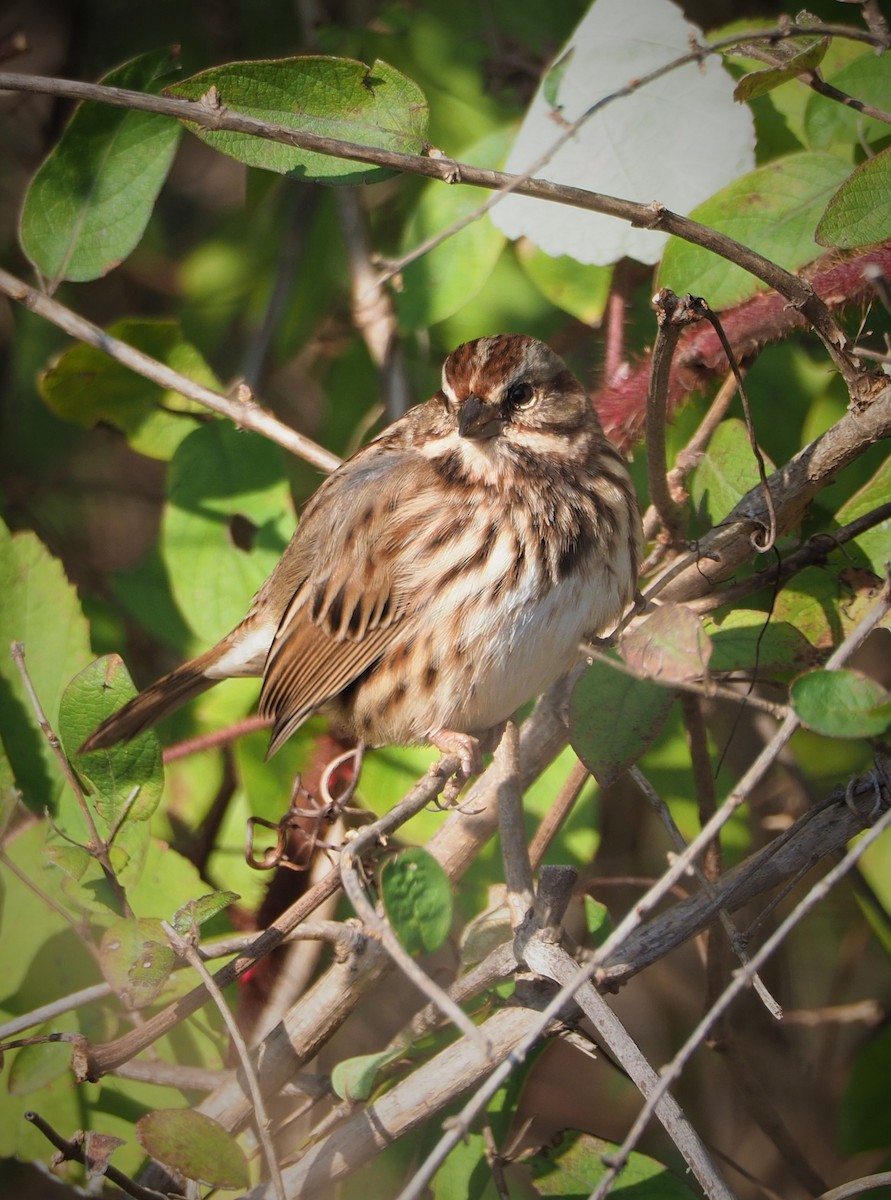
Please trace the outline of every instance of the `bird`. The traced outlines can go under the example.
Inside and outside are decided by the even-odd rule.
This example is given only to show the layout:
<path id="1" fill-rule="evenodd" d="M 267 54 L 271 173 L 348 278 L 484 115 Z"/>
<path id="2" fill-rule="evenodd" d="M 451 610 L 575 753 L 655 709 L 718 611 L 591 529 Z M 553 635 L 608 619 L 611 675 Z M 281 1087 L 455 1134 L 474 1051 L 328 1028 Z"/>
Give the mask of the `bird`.
<path id="1" fill-rule="evenodd" d="M 368 746 L 428 744 L 458 757 L 465 779 L 481 769 L 480 743 L 578 661 L 581 643 L 613 627 L 635 594 L 642 538 L 639 506 L 625 460 L 605 436 L 585 388 L 550 347 L 526 334 L 496 334 L 463 343 L 445 358 L 440 387 L 430 399 L 410 409 L 330 474 L 308 500 L 291 541 L 240 623 L 211 648 L 157 680 L 102 722 L 79 749 L 87 754 L 133 738 L 187 701 L 227 677 L 263 676 L 258 712 L 271 723 L 270 755 L 315 712 L 326 712 L 340 732 Z"/>

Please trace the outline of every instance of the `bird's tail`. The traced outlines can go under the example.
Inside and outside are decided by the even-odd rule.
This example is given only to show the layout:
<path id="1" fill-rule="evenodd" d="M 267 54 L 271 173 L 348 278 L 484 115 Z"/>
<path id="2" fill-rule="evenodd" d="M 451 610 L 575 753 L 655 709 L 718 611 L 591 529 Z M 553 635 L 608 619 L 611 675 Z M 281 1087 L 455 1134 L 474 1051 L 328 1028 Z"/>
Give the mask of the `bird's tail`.
<path id="1" fill-rule="evenodd" d="M 131 740 L 189 700 L 205 691 L 220 680 L 220 675 L 212 676 L 207 673 L 220 657 L 220 647 L 215 648 L 181 665 L 149 686 L 101 723 L 80 747 L 78 753 L 85 753 L 110 747 L 119 742 Z"/>

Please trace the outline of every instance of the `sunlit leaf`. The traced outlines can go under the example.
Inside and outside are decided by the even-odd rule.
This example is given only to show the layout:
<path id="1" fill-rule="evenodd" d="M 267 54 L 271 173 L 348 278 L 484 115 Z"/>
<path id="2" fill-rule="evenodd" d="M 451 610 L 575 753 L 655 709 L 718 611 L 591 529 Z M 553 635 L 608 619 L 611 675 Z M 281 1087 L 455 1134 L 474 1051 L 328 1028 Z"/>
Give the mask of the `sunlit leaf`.
<path id="1" fill-rule="evenodd" d="M 444 320 L 469 302 L 486 283 L 504 246 L 505 237 L 485 215 L 466 225 L 404 268 L 396 298 L 401 325 L 408 329 L 425 328 Z M 423 187 L 419 201 L 405 225 L 402 240 L 403 252 L 411 251 L 431 238 L 452 228 L 478 209 L 483 201 L 479 189 L 458 183 L 445 187 L 437 180 Z M 508 131 L 503 129 L 488 135 L 461 153 L 462 159 L 488 166 L 500 165 L 508 144 Z"/>
<path id="2" fill-rule="evenodd" d="M 817 224 L 829 200 L 849 174 L 850 168 L 844 160 L 830 153 L 800 152 L 774 161 L 735 181 L 689 213 L 692 218 L 728 235 L 791 271 L 813 261 L 822 251 L 814 236 Z M 692 290 L 703 296 L 714 310 L 725 309 L 750 297 L 763 285 L 746 270 L 705 249 L 676 238 L 668 246 L 658 273 L 659 287 L 668 287 L 681 294 Z"/>
<path id="3" fill-rule="evenodd" d="M 851 160 L 856 146 L 888 137 L 889 127 L 887 123 L 864 114 L 855 106 L 842 104 L 832 97 L 810 91 L 804 119 L 804 130 L 810 147 L 817 149 L 831 148 Z M 831 85 L 863 102 L 884 110 L 888 109 L 888 66 L 883 56 L 878 56 L 870 49 L 836 71 L 827 74 L 826 79 Z"/>
<path id="4" fill-rule="evenodd" d="M 529 108 L 506 165 L 508 172 L 524 173 L 531 170 L 549 180 L 646 203 L 658 201 L 683 214 L 754 165 L 752 118 L 746 107 L 733 103 L 733 81 L 720 62 L 712 60 L 686 64 L 598 109 L 565 145 L 539 167 L 539 160 L 552 151 L 563 129 L 605 98 L 689 52 L 690 37 L 702 40 L 702 32 L 684 20 L 679 8 L 665 0 L 595 0 L 556 59 L 565 65 L 557 81 L 549 71 Z M 527 237 L 552 257 L 568 255 L 583 263 L 608 265 L 628 256 L 650 264 L 657 261 L 665 245 L 665 235 L 636 227 L 614 218 L 512 194 L 492 210 L 493 221 L 511 238 Z M 683 135 L 683 113 L 695 114 L 695 137 Z M 559 107 L 560 119 L 554 120 L 554 106 Z"/>
<path id="5" fill-rule="evenodd" d="M 63 279 L 82 281 L 101 277 L 127 257 L 141 239 L 181 136 L 181 127 L 170 117 L 119 107 L 86 102 L 79 106 L 58 143 L 33 179 L 26 197 L 20 233 L 23 250 L 53 288 Z M 141 55 L 103 77 L 102 85 L 150 92 L 170 67 L 166 50 Z"/>
<path id="6" fill-rule="evenodd" d="M 817 657 L 812 647 L 796 626 L 786 620 L 778 620 L 763 611 L 744 609 L 734 609 L 715 618 L 705 618 L 705 626 L 712 643 L 711 669 L 717 674 L 758 668 L 759 672 L 770 674 L 779 670 L 798 670 L 816 662 Z"/>
<path id="7" fill-rule="evenodd" d="M 50 1044 L 44 1043 L 21 1047 L 14 1055 L 8 1077 L 7 1086 L 11 1094 L 21 1096 L 40 1091 L 56 1079 L 71 1075 L 71 1045 L 66 1043 Z M 31 1035 L 50 1034 L 56 1030 L 48 1027 L 30 1031 Z"/>
<path id="8" fill-rule="evenodd" d="M 553 258 L 537 248 L 529 241 L 521 240 L 517 246 L 517 257 L 524 270 L 541 294 L 553 303 L 586 324 L 597 325 L 603 316 L 612 280 L 612 268 L 579 263 L 569 255 Z"/>
<path id="9" fill-rule="evenodd" d="M 888 503 L 891 496 L 891 456 L 887 456 L 879 466 L 872 478 L 837 510 L 836 519 L 839 526 L 844 526 L 857 519 Z M 845 549 L 846 556 L 853 549 L 858 555 L 862 555 L 874 574 L 880 578 L 884 576 L 886 563 L 891 562 L 891 516 L 887 516 L 860 535 Z"/>
<path id="10" fill-rule="evenodd" d="M 400 1049 L 353 1057 L 339 1062 L 331 1072 L 331 1087 L 341 1099 L 354 1102 L 368 1099 L 373 1091 L 378 1077 L 382 1069 L 402 1056 L 404 1052 Z"/>
<path id="11" fill-rule="evenodd" d="M 269 61 L 237 62 L 203 71 L 166 89 L 170 95 L 195 101 L 208 97 L 214 87 L 220 106 L 238 113 L 313 134 L 403 153 L 422 153 L 426 143 L 427 105 L 423 93 L 407 76 L 378 60 L 370 66 L 352 59 L 310 56 Z M 187 126 L 207 144 L 249 166 L 328 183 L 357 184 L 383 178 L 389 173 L 380 168 L 300 149 L 293 146 L 249 135 L 191 125 Z"/>
<path id="12" fill-rule="evenodd" d="M 891 146 L 862 163 L 848 178 L 830 200 L 816 230 L 816 239 L 821 245 L 846 249 L 879 243 L 891 236 L 891 204 L 876 203 L 876 197 L 891 195 Z"/>
<path id="13" fill-rule="evenodd" d="M 36 714 L 20 677 L 8 654 L 12 641 L 24 643 L 27 671 L 49 721 L 55 724 L 61 696 L 70 679 L 92 659 L 87 622 L 84 618 L 75 588 L 67 581 L 62 566 L 30 531 L 11 534 L 0 520 L 0 677 L 0 735 L 17 785 L 26 803 L 37 811 L 54 806 L 62 784 L 58 764 L 38 726 Z"/>
<path id="14" fill-rule="evenodd" d="M 825 37 L 791 39 L 786 43 L 781 43 L 796 51 L 783 59 L 782 65 L 763 69 L 745 75 L 739 82 L 734 91 L 734 98 L 740 102 L 750 101 L 774 89 L 784 83 L 795 80 L 799 75 L 817 68 L 823 59 L 830 44 L 830 39 Z"/>
<path id="15" fill-rule="evenodd" d="M 193 927 L 199 927 L 224 910 L 240 898 L 237 893 L 230 891 L 216 891 L 189 902 L 177 910 L 172 919 L 171 924 L 180 935 L 188 935 Z"/>
<path id="16" fill-rule="evenodd" d="M 280 450 L 261 435 L 240 431 L 225 422 L 213 422 L 194 431 L 180 445 L 171 461 L 167 484 L 168 500 L 162 521 L 161 550 L 178 606 L 195 634 L 207 643 L 213 643 L 243 618 L 253 596 L 277 562 L 293 529 L 294 520 Z"/>
<path id="17" fill-rule="evenodd" d="M 145 821 L 153 814 L 160 800 L 164 779 L 158 739 L 153 730 L 147 730 L 131 741 L 85 755 L 78 754 L 79 747 L 101 722 L 137 693 L 121 658 L 113 655 L 96 661 L 77 675 L 66 689 L 60 705 L 59 732 L 64 748 L 91 789 L 91 801 L 107 828 L 125 817 L 127 821 Z"/>
<path id="18" fill-rule="evenodd" d="M 434 857 L 423 848 L 411 848 L 386 861 L 381 872 L 381 895 L 388 919 L 405 947 L 412 954 L 431 953 L 440 947 L 448 936 L 452 920 L 452 899 L 448 876 Z"/>
<path id="19" fill-rule="evenodd" d="M 880 736 L 891 724 L 891 700 L 887 691 L 873 679 L 851 669 L 815 670 L 799 677 L 793 682 L 790 694 L 793 707 L 805 726 L 828 737 L 857 738 Z"/>
<path id="20" fill-rule="evenodd" d="M 711 439 L 709 446 L 690 478 L 689 487 L 690 495 L 700 521 L 705 528 L 714 527 L 724 520 L 740 500 L 759 480 L 757 465 L 749 441 L 745 425 L 737 419 L 729 419 L 722 422 Z M 768 460 L 767 469 L 772 469 Z"/>

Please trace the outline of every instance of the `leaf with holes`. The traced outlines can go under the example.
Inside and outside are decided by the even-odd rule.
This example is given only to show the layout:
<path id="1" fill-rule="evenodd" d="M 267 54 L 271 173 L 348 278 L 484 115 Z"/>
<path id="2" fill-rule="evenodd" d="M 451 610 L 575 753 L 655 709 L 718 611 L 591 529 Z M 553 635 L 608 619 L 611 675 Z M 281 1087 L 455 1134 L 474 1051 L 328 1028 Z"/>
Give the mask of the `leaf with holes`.
<path id="1" fill-rule="evenodd" d="M 252 598 L 278 561 L 295 524 L 280 450 L 260 435 L 235 429 L 228 422 L 216 421 L 196 429 L 181 443 L 171 461 L 167 483 L 168 500 L 162 517 L 161 552 L 179 609 L 194 633 L 206 643 L 214 642 L 243 618 Z"/>
<path id="2" fill-rule="evenodd" d="M 158 739 L 153 730 L 147 730 L 130 741 L 111 748 L 80 755 L 79 747 L 101 722 L 137 693 L 122 659 L 115 655 L 109 655 L 94 662 L 74 678 L 63 693 L 59 713 L 59 734 L 65 750 L 81 777 L 89 781 L 94 807 L 107 828 L 122 820 L 139 822 L 148 820 L 157 808 L 163 789 L 164 778 Z"/>
<path id="3" fill-rule="evenodd" d="M 160 920 L 151 918 L 123 918 L 113 922 L 105 931 L 99 949 L 99 961 L 105 979 L 127 1006 L 134 1009 L 145 1007 L 154 1001 L 170 976 L 176 961 L 176 956 L 168 941 Z"/>

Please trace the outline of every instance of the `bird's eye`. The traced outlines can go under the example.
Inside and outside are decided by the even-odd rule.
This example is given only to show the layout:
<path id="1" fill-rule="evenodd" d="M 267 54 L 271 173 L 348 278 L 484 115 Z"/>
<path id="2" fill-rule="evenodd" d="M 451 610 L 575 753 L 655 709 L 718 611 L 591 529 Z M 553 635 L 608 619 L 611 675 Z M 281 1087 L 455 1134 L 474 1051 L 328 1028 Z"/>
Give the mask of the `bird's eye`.
<path id="1" fill-rule="evenodd" d="M 535 399 L 535 392 L 531 384 L 527 382 L 520 382 L 511 385 L 508 389 L 506 395 L 506 399 L 509 406 L 513 409 L 520 409 L 529 407 Z"/>

